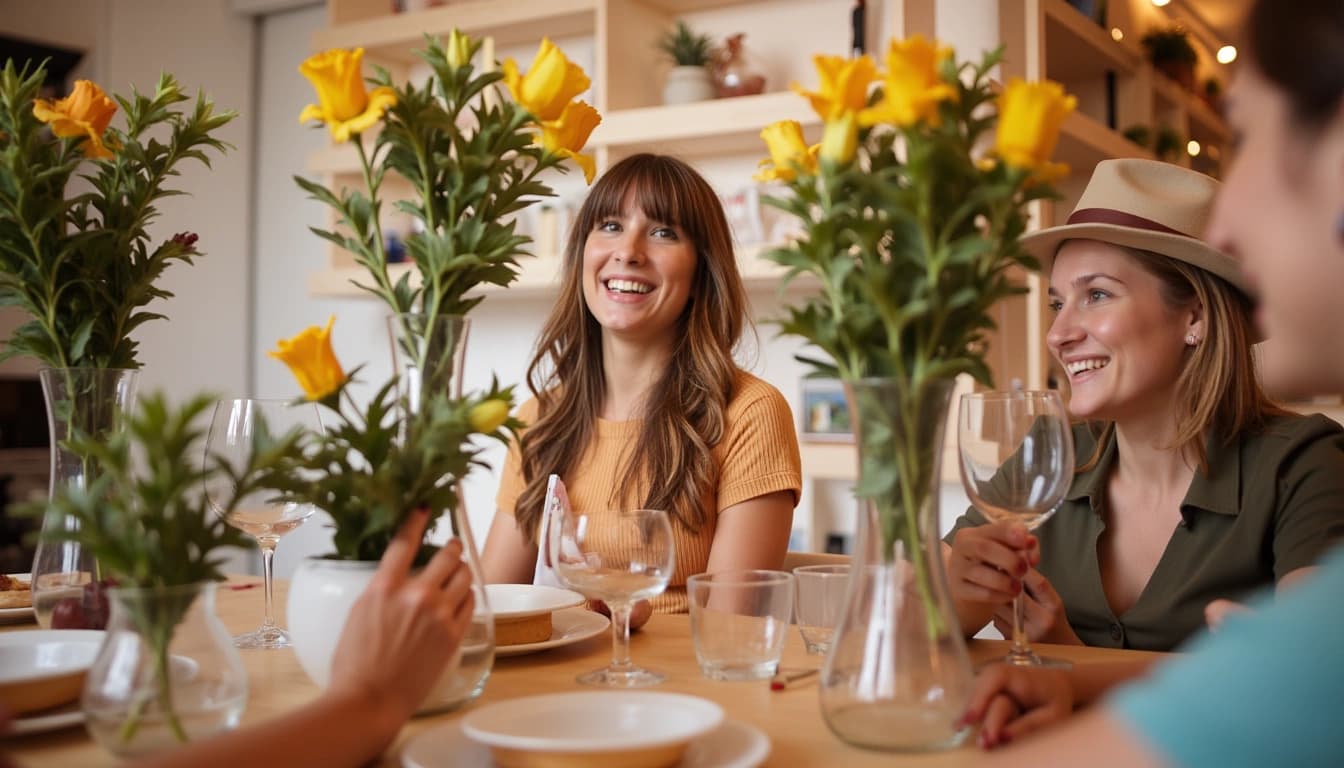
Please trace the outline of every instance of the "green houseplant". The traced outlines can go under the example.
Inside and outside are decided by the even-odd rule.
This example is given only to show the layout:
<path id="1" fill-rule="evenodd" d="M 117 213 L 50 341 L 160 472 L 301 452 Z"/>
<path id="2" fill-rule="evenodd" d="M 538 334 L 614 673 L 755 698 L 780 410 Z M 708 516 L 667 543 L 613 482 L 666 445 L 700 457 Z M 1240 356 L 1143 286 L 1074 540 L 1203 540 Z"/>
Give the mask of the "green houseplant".
<path id="1" fill-rule="evenodd" d="M 776 122 L 761 132 L 771 154 L 758 178 L 782 182 L 787 194 L 766 201 L 800 221 L 800 236 L 766 256 L 789 269 L 785 281 L 807 274 L 821 287 L 787 310 L 780 329 L 809 341 L 817 351 L 799 357 L 819 375 L 842 380 L 846 387 L 859 455 L 859 481 L 854 493 L 864 501 L 845 608 L 823 668 L 820 688 L 823 714 L 834 733 L 853 744 L 884 749 L 919 750 L 952 746 L 965 737 L 957 721 L 969 692 L 970 672 L 963 640 L 949 605 L 936 528 L 941 447 L 953 378 L 964 372 L 989 385 L 992 377 L 985 360 L 993 304 L 1024 290 L 1013 274 L 1037 266 L 1018 246 L 1030 202 L 1053 194 L 1048 183 L 1066 170 L 1050 161 L 1061 125 L 1076 103 L 1056 84 L 1010 80 L 997 97 L 988 79 L 1002 52 L 988 54 L 977 63 L 958 63 L 949 50 L 918 37 L 890 43 L 881 74 L 872 58 L 815 57 L 821 88 L 804 92 L 825 125 L 821 143 L 808 148 L 797 121 Z"/>
<path id="2" fill-rule="evenodd" d="M 708 35 L 696 33 L 682 20 L 678 20 L 674 28 L 660 37 L 656 45 L 673 64 L 663 91 L 664 102 L 668 104 L 686 103 L 714 98 L 715 91 L 709 67 L 714 53 L 713 41 Z"/>
<path id="3" fill-rule="evenodd" d="M 1174 25 L 1149 31 L 1142 37 L 1141 42 L 1147 53 L 1150 63 L 1162 73 L 1188 90 L 1193 91 L 1195 84 L 1195 68 L 1198 58 L 1197 53 L 1190 41 L 1188 31 L 1182 27 Z"/>

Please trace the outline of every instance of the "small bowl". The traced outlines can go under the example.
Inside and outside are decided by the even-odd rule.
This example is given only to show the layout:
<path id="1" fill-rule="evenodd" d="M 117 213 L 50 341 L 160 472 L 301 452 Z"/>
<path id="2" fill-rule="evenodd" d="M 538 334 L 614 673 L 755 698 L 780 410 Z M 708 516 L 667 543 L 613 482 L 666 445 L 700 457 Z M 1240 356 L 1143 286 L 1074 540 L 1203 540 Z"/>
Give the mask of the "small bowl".
<path id="1" fill-rule="evenodd" d="M 552 615 L 555 611 L 583 604 L 586 598 L 574 591 L 549 586 L 518 584 L 486 584 L 486 595 L 495 618 L 496 646 L 506 646 L 544 642 L 550 639 L 553 630 Z"/>
<path id="2" fill-rule="evenodd" d="M 473 711 L 462 720 L 462 731 L 471 739 L 488 747 L 496 764 L 509 768 L 659 768 L 678 764 L 692 741 L 718 728 L 725 718 L 722 708 L 711 701 L 687 695 L 641 691 L 588 691 L 528 697 L 501 702 Z"/>
<path id="3" fill-rule="evenodd" d="M 88 630 L 36 630 L 0 634 L 0 705 L 16 715 L 47 709 L 75 700 L 81 694 L 86 674 L 93 663 L 104 638 L 104 632 Z"/>

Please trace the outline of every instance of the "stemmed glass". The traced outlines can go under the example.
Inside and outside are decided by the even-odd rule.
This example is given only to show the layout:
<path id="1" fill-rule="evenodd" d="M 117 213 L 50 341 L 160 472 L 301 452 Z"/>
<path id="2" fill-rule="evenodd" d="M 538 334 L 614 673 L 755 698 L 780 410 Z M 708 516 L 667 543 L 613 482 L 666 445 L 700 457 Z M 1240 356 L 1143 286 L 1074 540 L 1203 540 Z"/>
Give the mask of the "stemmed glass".
<path id="1" fill-rule="evenodd" d="M 258 491 L 234 500 L 235 489 L 227 482 L 207 484 L 207 498 L 212 508 L 230 524 L 255 538 L 262 553 L 265 599 L 265 619 L 258 629 L 234 637 L 235 647 L 254 649 L 275 649 L 290 647 L 289 634 L 275 624 L 273 618 L 273 557 L 280 537 L 301 525 L 316 509 L 310 504 L 278 502 L 271 491 Z M 235 399 L 220 401 L 216 404 L 206 444 L 207 456 L 214 455 L 236 470 L 247 465 L 255 436 L 266 433 L 279 437 L 296 427 L 319 432 L 322 428 L 316 403 L 298 403 L 288 400 Z M 234 502 L 232 510 L 226 514 L 230 500 Z"/>
<path id="2" fill-rule="evenodd" d="M 973 505 L 990 521 L 1015 520 L 1031 531 L 1049 519 L 1068 491 L 1075 467 L 1072 434 L 1068 416 L 1058 391 L 1015 391 L 965 394 L 960 401 L 958 426 L 961 479 Z M 1024 596 L 1020 592 L 1013 601 L 1012 649 L 1001 661 L 1020 666 L 1070 666 L 1066 661 L 1041 658 L 1031 651 L 1023 629 Z"/>
<path id="3" fill-rule="evenodd" d="M 553 569 L 562 584 L 592 599 L 604 601 L 612 613 L 613 654 L 610 666 L 577 676 L 578 683 L 601 686 L 631 688 L 655 685 L 665 680 L 663 674 L 634 666 L 629 654 L 629 622 L 633 603 L 659 595 L 666 587 L 674 569 L 674 548 L 671 526 L 666 512 L 661 510 L 637 510 L 587 514 L 557 507 L 552 513 L 547 544 Z"/>

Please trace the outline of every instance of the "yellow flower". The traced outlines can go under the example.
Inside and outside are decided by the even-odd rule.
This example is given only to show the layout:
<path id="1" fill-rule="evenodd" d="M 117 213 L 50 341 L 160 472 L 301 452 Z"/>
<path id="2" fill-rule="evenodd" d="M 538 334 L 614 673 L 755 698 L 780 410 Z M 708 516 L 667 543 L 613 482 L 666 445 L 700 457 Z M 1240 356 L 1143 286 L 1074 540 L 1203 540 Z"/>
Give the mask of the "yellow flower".
<path id="1" fill-rule="evenodd" d="M 362 73 L 363 47 L 353 50 L 333 49 L 313 55 L 300 65 L 299 70 L 313 85 L 317 93 L 318 103 L 306 106 L 299 117 L 301 123 L 315 120 L 326 124 L 334 140 L 342 143 L 371 127 L 380 120 L 387 109 L 396 104 L 397 98 L 394 90 L 386 86 L 377 87 L 371 92 L 367 92 Z"/>
<path id="2" fill-rule="evenodd" d="M 858 112 L 866 107 L 869 87 L 877 75 L 876 66 L 871 57 L 865 55 L 855 59 L 837 56 L 817 55 L 812 58 L 820 78 L 820 92 L 808 92 L 795 83 L 791 85 L 792 90 L 806 97 L 820 118 L 827 122 L 838 119 L 847 112 Z"/>
<path id="3" fill-rule="evenodd" d="M 338 391 L 345 382 L 346 377 L 331 347 L 331 330 L 335 319 L 332 315 L 325 328 L 310 326 L 291 339 L 278 341 L 275 350 L 269 351 L 267 355 L 283 362 L 289 367 L 309 401 L 321 401 Z"/>
<path id="4" fill-rule="evenodd" d="M 885 58 L 886 68 L 881 101 L 860 115 L 860 122 L 866 126 L 885 122 L 904 128 L 921 121 L 937 126 L 940 121 L 938 110 L 939 103 L 956 98 L 957 92 L 953 85 L 941 79 L 939 72 L 942 61 L 953 56 L 952 50 L 916 35 L 904 41 L 891 40 Z"/>
<path id="5" fill-rule="evenodd" d="M 1031 171 L 1034 178 L 1043 182 L 1050 182 L 1068 173 L 1067 165 L 1050 162 L 1063 122 L 1076 106 L 1076 97 L 1066 94 L 1060 84 L 1048 81 L 1031 83 L 1012 77 L 998 99 L 999 113 L 995 152 L 1008 165 Z"/>
<path id="6" fill-rule="evenodd" d="M 77 80 L 70 95 L 54 102 L 46 99 L 35 99 L 33 106 L 33 115 L 40 121 L 49 125 L 53 134 L 61 138 L 86 137 L 80 147 L 87 157 L 106 158 L 113 156 L 104 144 L 102 138 L 117 109 L 117 103 L 105 94 L 97 85 L 87 80 Z"/>
<path id="7" fill-rule="evenodd" d="M 590 81 L 582 68 L 568 60 L 563 52 L 547 38 L 543 38 L 531 68 L 525 75 L 519 72 L 516 62 L 511 58 L 504 60 L 502 67 L 504 81 L 515 101 L 542 123 L 559 120 L 567 107 L 580 94 L 589 88 Z"/>
<path id="8" fill-rule="evenodd" d="M 586 143 L 591 133 L 601 121 L 601 115 L 590 105 L 581 101 L 575 101 L 566 106 L 559 119 L 542 123 L 541 145 L 550 152 L 572 159 L 583 170 L 587 183 L 592 184 L 596 169 L 593 156 L 578 153 Z"/>
<path id="9" fill-rule="evenodd" d="M 857 113 L 851 111 L 846 113 L 839 119 L 826 123 L 820 147 L 819 154 L 821 158 L 837 164 L 844 164 L 849 162 L 854 158 L 857 148 L 858 130 Z"/>
<path id="10" fill-rule="evenodd" d="M 814 174 L 817 170 L 817 147 L 810 148 L 806 145 L 800 123 L 793 120 L 781 120 L 767 126 L 761 131 L 760 135 L 767 145 L 770 157 L 759 164 L 764 168 L 753 177 L 759 181 L 790 181 L 795 178 L 798 168 Z"/>
<path id="11" fill-rule="evenodd" d="M 445 48 L 446 58 L 449 65 L 455 68 L 459 68 L 467 64 L 471 58 L 471 38 L 461 33 L 455 26 L 451 31 Z M 493 62 L 486 62 L 487 67 L 492 66 Z"/>
<path id="12" fill-rule="evenodd" d="M 487 399 L 476 405 L 470 411 L 468 417 L 469 423 L 474 431 L 484 434 L 491 434 L 501 427 L 507 420 L 509 415 L 509 403 L 503 400 L 495 399 Z"/>

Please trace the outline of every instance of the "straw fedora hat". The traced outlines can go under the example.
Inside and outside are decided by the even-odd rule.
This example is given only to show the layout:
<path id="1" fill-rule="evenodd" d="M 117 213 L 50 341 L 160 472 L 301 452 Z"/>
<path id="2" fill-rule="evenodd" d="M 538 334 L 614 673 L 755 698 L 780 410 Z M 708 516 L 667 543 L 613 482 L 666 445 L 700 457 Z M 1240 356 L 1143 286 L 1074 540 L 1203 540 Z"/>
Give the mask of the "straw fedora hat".
<path id="1" fill-rule="evenodd" d="M 1077 205 L 1065 224 L 1032 232 L 1022 238 L 1021 246 L 1041 262 L 1043 272 L 1048 275 L 1056 252 L 1065 240 L 1089 239 L 1152 252 L 1191 264 L 1224 279 L 1249 298 L 1252 294 L 1238 263 L 1200 239 L 1211 215 L 1220 183 L 1207 175 L 1167 163 L 1140 159 L 1113 159 L 1098 163 Z"/>

